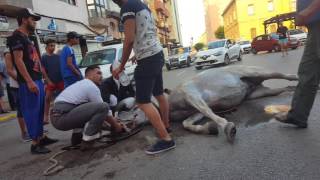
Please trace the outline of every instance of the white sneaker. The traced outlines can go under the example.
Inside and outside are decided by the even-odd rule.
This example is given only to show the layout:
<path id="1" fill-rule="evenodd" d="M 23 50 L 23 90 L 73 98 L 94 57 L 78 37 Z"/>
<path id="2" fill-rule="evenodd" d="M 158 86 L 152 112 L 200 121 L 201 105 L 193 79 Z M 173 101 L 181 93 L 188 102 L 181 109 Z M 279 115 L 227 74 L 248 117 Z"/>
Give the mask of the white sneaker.
<path id="1" fill-rule="evenodd" d="M 83 135 L 82 139 L 85 141 L 90 141 L 101 138 L 102 137 L 108 135 L 110 135 L 110 132 L 108 131 L 101 131 L 99 132 L 94 135 L 90 136 L 86 135 L 83 133 Z"/>

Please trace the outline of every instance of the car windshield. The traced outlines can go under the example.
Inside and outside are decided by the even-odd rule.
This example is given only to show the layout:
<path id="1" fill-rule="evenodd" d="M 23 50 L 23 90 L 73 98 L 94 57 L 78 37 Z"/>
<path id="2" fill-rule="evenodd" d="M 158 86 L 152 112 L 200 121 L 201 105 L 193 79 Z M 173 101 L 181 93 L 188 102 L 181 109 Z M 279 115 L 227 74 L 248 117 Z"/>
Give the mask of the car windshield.
<path id="1" fill-rule="evenodd" d="M 169 55 L 172 56 L 179 54 L 179 49 L 173 49 L 171 50 Z"/>
<path id="2" fill-rule="evenodd" d="M 225 41 L 218 41 L 214 42 L 208 44 L 208 49 L 213 49 L 220 48 L 225 46 Z"/>
<path id="3" fill-rule="evenodd" d="M 102 50 L 89 53 L 84 57 L 80 64 L 80 67 L 87 67 L 93 65 L 99 65 L 112 64 L 114 61 L 116 57 L 116 49 L 104 49 L 106 50 Z"/>
<path id="4" fill-rule="evenodd" d="M 242 45 L 250 44 L 250 41 L 240 41 L 239 44 Z"/>
<path id="5" fill-rule="evenodd" d="M 295 29 L 297 30 L 290 30 L 289 33 L 291 35 L 293 35 L 305 33 L 301 30 Z"/>

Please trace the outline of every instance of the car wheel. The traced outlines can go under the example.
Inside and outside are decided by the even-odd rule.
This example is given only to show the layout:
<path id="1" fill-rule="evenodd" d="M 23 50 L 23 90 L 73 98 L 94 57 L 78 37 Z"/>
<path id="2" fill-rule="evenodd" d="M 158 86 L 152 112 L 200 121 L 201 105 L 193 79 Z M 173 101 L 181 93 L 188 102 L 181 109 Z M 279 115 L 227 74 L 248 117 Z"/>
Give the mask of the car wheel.
<path id="1" fill-rule="evenodd" d="M 254 54 L 257 54 L 257 50 L 253 48 L 252 48 L 251 52 Z"/>
<path id="2" fill-rule="evenodd" d="M 237 61 L 238 59 L 238 61 L 242 61 L 242 55 L 243 55 L 242 51 L 240 51 L 238 57 Z"/>
<path id="3" fill-rule="evenodd" d="M 171 69 L 171 68 L 169 64 L 166 64 L 166 68 L 169 72 Z"/>
<path id="4" fill-rule="evenodd" d="M 227 54 L 225 55 L 224 64 L 226 65 L 230 64 L 230 59 L 228 55 Z"/>
<path id="5" fill-rule="evenodd" d="M 281 51 L 281 47 L 279 45 L 275 45 L 273 49 L 276 53 L 277 52 Z"/>
<path id="6" fill-rule="evenodd" d="M 202 68 L 202 66 L 196 66 L 196 70 L 201 70 Z"/>
<path id="7" fill-rule="evenodd" d="M 299 47 L 293 47 L 292 49 L 294 50 L 298 48 Z"/>

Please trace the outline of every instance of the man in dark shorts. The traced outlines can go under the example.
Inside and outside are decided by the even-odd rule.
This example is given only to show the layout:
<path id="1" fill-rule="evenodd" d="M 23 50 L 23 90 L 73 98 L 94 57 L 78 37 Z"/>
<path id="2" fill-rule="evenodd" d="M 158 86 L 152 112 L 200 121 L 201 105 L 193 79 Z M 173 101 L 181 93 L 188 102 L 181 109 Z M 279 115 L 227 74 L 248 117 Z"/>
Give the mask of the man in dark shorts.
<path id="1" fill-rule="evenodd" d="M 298 70 L 299 82 L 294 94 L 292 102 L 292 108 L 287 115 L 287 113 L 280 114 L 276 116 L 276 119 L 284 123 L 292 124 L 300 128 L 307 128 L 308 124 L 307 121 L 316 96 L 320 79 L 320 13 L 320 0 L 297 0 L 297 6 L 298 11 L 296 18 L 296 25 L 301 26 L 305 25 L 308 29 L 308 36 L 301 62 Z"/>
<path id="2" fill-rule="evenodd" d="M 61 92 L 64 88 L 64 84 L 61 73 L 60 64 L 60 56 L 54 53 L 56 45 L 55 41 L 51 39 L 49 39 L 46 43 L 46 54 L 43 55 L 41 59 L 42 66 L 43 70 L 43 74 L 46 81 L 45 94 L 46 94 L 45 99 L 44 124 L 48 124 L 49 122 L 49 114 L 50 104 L 52 97 L 55 92 Z"/>
<path id="3" fill-rule="evenodd" d="M 64 82 L 64 86 L 65 88 L 69 86 L 78 81 L 83 79 L 83 77 L 77 64 L 75 53 L 73 48 L 71 47 L 79 44 L 79 40 L 80 36 L 75 32 L 69 32 L 67 35 L 67 43 L 62 49 L 60 54 L 61 62 L 60 67 L 61 65 L 61 71 Z"/>
<path id="4" fill-rule="evenodd" d="M 119 5 L 121 9 L 121 20 L 124 25 L 124 31 L 125 37 L 121 65 L 116 69 L 113 72 L 114 77 L 118 78 L 122 73 L 133 48 L 137 62 L 137 64 L 134 75 L 136 84 L 136 100 L 140 109 L 144 112 L 159 135 L 160 140 L 145 152 L 148 154 L 156 154 L 175 148 L 175 143 L 169 134 L 169 105 L 167 100 L 163 93 L 163 89 L 162 68 L 164 64 L 164 57 L 161 44 L 157 36 L 157 31 L 154 19 L 149 8 L 144 3 L 139 0 L 113 0 L 113 2 Z M 152 94 L 156 98 L 159 103 L 161 116 L 151 102 L 151 98 Z"/>
<path id="5" fill-rule="evenodd" d="M 285 27 L 281 21 L 279 24 L 279 28 L 277 29 L 277 33 L 279 36 L 279 41 L 281 48 L 282 53 L 282 57 L 284 57 L 286 52 L 286 55 L 288 55 L 288 39 L 287 35 L 288 29 L 286 26 Z"/>
<path id="6" fill-rule="evenodd" d="M 51 151 L 44 146 L 57 142 L 57 140 L 50 139 L 43 134 L 44 101 L 44 85 L 42 81 L 41 64 L 39 55 L 33 43 L 28 36 L 34 33 L 37 21 L 41 19 L 41 17 L 35 14 L 29 9 L 23 9 L 18 12 L 18 21 L 19 27 L 8 40 L 8 44 L 10 49 L 10 53 L 13 55 L 14 63 L 17 68 L 17 78 L 19 85 L 19 90 L 18 94 L 20 102 L 21 111 L 26 123 L 29 135 L 32 139 L 31 152 L 33 154 L 45 154 Z"/>

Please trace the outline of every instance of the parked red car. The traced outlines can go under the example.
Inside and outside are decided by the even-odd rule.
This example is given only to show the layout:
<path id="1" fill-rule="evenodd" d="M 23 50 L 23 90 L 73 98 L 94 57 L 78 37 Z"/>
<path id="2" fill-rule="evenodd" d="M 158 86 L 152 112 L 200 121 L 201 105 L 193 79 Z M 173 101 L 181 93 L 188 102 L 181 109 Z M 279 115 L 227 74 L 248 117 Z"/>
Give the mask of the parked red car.
<path id="1" fill-rule="evenodd" d="M 256 54 L 261 51 L 267 51 L 271 52 L 274 51 L 276 52 L 281 51 L 281 47 L 277 39 L 277 35 L 276 34 L 272 34 L 270 35 L 261 35 L 254 38 L 251 44 L 252 48 L 252 50 L 251 50 L 253 54 Z M 297 38 L 291 37 L 289 37 L 288 40 L 288 48 L 294 49 L 298 48 L 300 43 Z"/>

